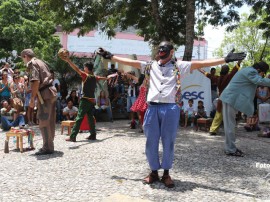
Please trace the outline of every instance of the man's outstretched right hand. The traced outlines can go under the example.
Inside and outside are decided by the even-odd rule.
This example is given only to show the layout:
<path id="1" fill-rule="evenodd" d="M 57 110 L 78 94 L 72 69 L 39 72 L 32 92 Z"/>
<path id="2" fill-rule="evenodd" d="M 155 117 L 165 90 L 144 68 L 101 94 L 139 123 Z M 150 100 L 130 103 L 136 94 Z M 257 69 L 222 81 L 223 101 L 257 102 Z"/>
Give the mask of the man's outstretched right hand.
<path id="1" fill-rule="evenodd" d="M 100 47 L 101 48 L 97 48 L 99 49 L 95 52 L 100 55 L 105 59 L 110 59 L 114 56 L 113 55 L 111 52 L 107 51 L 104 49 Z"/>

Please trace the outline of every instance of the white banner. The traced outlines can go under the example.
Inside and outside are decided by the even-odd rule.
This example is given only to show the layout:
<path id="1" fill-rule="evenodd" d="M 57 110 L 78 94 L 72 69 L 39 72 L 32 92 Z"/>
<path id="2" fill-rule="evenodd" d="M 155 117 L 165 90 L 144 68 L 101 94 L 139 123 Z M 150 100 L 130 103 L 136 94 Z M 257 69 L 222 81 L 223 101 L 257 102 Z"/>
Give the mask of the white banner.
<path id="1" fill-rule="evenodd" d="M 137 40 L 125 39 L 114 39 L 116 38 L 109 39 L 101 34 L 97 32 L 96 32 L 94 37 L 80 36 L 82 37 L 68 35 L 68 39 L 67 48 L 70 52 L 93 52 L 98 49 L 96 48 L 102 47 L 111 52 L 115 54 L 126 54 L 133 55 L 131 54 L 144 55 L 148 55 L 152 52 L 147 42 Z"/>
<path id="2" fill-rule="evenodd" d="M 188 101 L 189 99 L 193 99 L 194 103 L 194 109 L 198 110 L 197 109 L 199 99 L 200 100 L 204 102 L 204 104 L 207 114 L 208 117 L 212 108 L 211 87 L 211 83 L 209 78 L 208 78 L 197 70 L 194 70 L 193 73 L 183 79 L 182 78 L 181 84 L 182 94 L 182 98 L 184 102 L 184 107 L 188 105 Z M 206 68 L 203 69 L 206 70 Z"/>
<path id="3" fill-rule="evenodd" d="M 111 52 L 115 54 L 134 55 L 132 54 L 140 55 L 151 56 L 151 48 L 149 45 L 149 43 L 142 40 L 133 39 L 136 34 L 124 33 L 123 32 L 122 37 L 108 39 L 106 35 L 98 31 L 96 31 L 93 36 L 82 36 L 78 37 L 77 35 L 68 35 L 67 42 L 67 48 L 70 52 L 85 53 L 93 53 L 97 48 L 102 47 Z M 192 57 L 193 60 L 202 59 L 207 59 L 207 42 L 203 41 L 199 42 L 195 40 L 194 43 Z M 179 46 L 175 52 L 175 56 L 178 58 L 183 58 L 185 46 Z"/>

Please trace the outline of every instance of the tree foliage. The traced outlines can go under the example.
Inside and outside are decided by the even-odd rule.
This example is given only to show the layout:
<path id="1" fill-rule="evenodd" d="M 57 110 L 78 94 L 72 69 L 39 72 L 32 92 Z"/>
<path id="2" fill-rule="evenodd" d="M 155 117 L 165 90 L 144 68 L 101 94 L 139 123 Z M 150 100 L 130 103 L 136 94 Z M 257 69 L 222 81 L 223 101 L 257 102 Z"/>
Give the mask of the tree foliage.
<path id="1" fill-rule="evenodd" d="M 269 55 L 270 49 L 270 44 L 268 40 L 263 36 L 263 30 L 258 29 L 264 18 L 263 14 L 259 19 L 259 17 L 254 21 L 249 19 L 247 14 L 243 14 L 241 22 L 238 27 L 231 32 L 226 34 L 222 43 L 221 44 L 220 48 L 214 53 L 219 56 L 222 56 L 229 52 L 233 47 L 238 51 L 242 52 L 243 51 L 247 52 L 247 57 L 245 60 L 245 65 L 251 65 L 256 62 L 263 60 L 270 61 Z"/>
<path id="2" fill-rule="evenodd" d="M 223 0 L 218 3 L 214 0 L 184 0 L 180 1 L 162 0 L 130 0 L 126 1 L 112 0 L 80 0 L 74 1 L 56 0 L 41 0 L 41 5 L 45 14 L 47 15 L 54 11 L 55 18 L 55 22 L 62 25 L 64 30 L 70 32 L 76 28 L 80 28 L 80 36 L 91 30 L 97 28 L 106 33 L 109 37 L 113 37 L 115 34 L 115 28 L 120 28 L 120 30 L 125 30 L 131 26 L 138 30 L 138 34 L 151 44 L 154 45 L 158 44 L 161 40 L 169 40 L 178 46 L 190 43 L 193 45 L 194 36 L 194 32 L 188 32 L 192 35 L 188 42 L 186 40 L 186 23 L 192 23 L 188 26 L 194 28 L 195 21 L 189 21 L 186 16 L 190 12 L 194 12 L 187 9 L 187 4 L 191 1 L 195 4 L 200 5 L 205 14 L 203 16 L 200 20 L 205 23 L 210 23 L 214 25 L 222 25 L 239 19 L 238 13 L 233 8 L 242 6 L 242 1 L 238 0 Z M 190 14 L 194 16 L 195 12 Z M 222 9 L 226 6 L 226 10 Z"/>
<path id="3" fill-rule="evenodd" d="M 11 52 L 15 50 L 19 53 L 26 48 L 32 48 L 39 57 L 51 63 L 55 60 L 56 51 L 60 48 L 60 43 L 59 38 L 54 36 L 55 30 L 55 25 L 53 21 L 45 20 L 39 14 L 39 5 L 36 1 L 32 0 L 0 0 L 0 58 L 7 58 L 13 55 Z"/>
<path id="4" fill-rule="evenodd" d="M 252 9 L 255 11 L 249 17 L 250 20 L 254 20 L 261 17 L 263 15 L 262 20 L 259 25 L 259 28 L 263 30 L 264 32 L 264 36 L 268 38 L 269 38 L 270 34 L 270 0 L 244 0 L 246 1 L 248 5 L 252 6 Z"/>

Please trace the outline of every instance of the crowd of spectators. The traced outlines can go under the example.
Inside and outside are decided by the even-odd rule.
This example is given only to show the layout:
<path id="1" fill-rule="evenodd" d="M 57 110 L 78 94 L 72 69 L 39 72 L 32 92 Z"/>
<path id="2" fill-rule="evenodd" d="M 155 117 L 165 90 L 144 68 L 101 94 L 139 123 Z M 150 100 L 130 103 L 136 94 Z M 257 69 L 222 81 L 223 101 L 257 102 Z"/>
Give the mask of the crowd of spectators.
<path id="1" fill-rule="evenodd" d="M 21 72 L 17 69 L 12 69 L 9 63 L 4 63 L 1 68 L 0 72 L 1 76 L 0 85 L 1 114 L 1 125 L 3 130 L 8 130 L 12 127 L 18 127 L 23 128 L 26 124 L 32 125 L 38 123 L 33 109 L 29 108 L 29 100 L 31 95 L 31 91 L 29 83 L 29 78 L 25 75 L 21 74 Z"/>
<path id="2" fill-rule="evenodd" d="M 1 111 L 1 125 L 3 130 L 7 130 L 11 127 L 23 127 L 38 124 L 37 115 L 37 104 L 34 109 L 29 107 L 29 102 L 31 95 L 31 87 L 27 72 L 22 72 L 18 69 L 12 69 L 9 63 L 5 63 L 1 66 L 0 73 L 0 89 Z M 122 117 L 128 117 L 128 114 L 131 114 L 130 108 L 138 96 L 139 88 L 134 80 L 127 77 L 123 71 L 118 71 L 113 63 L 107 74 L 112 78 L 108 81 L 108 92 L 102 90 L 96 99 L 95 114 L 96 115 L 104 113 L 108 121 L 113 121 L 113 114 L 122 114 Z M 54 78 L 54 72 L 51 70 L 54 80 L 53 85 L 55 86 L 58 92 L 56 111 L 57 116 L 56 118 L 57 124 L 64 120 L 75 120 L 78 113 L 80 94 L 80 90 L 71 89 L 67 89 L 70 93 L 65 95 L 62 93 L 60 81 L 56 78 Z M 135 75 L 134 71 L 128 73 Z M 135 120 L 133 114 L 131 120 Z"/>
<path id="3" fill-rule="evenodd" d="M 37 107 L 33 108 L 29 108 L 29 102 L 31 95 L 31 87 L 27 73 L 21 72 L 17 69 L 12 69 L 8 63 L 5 63 L 0 70 L 1 78 L 0 85 L 1 115 L 2 129 L 7 130 L 11 127 L 23 127 L 26 125 L 32 126 L 30 125 L 38 124 L 37 113 Z M 122 114 L 121 118 L 126 117 L 130 117 L 130 128 L 134 128 L 138 127 L 142 130 L 142 120 L 135 120 L 140 119 L 141 114 L 137 112 L 134 112 L 130 109 L 138 97 L 140 90 L 140 86 L 134 71 L 127 72 L 119 71 L 115 68 L 113 63 L 108 71 L 108 93 L 102 89 L 96 99 L 95 115 L 102 114 L 106 115 L 107 120 L 113 122 L 113 117 Z M 58 96 L 56 108 L 56 115 L 57 113 L 56 121 L 59 123 L 64 120 L 75 120 L 78 113 L 80 94 L 80 90 L 68 89 L 70 93 L 66 96 L 62 94 L 60 81 L 56 78 L 54 78 L 54 72 L 51 70 L 54 80 L 53 85 L 55 86 L 58 92 Z M 198 109 L 193 109 L 193 100 L 189 100 L 189 106 L 182 106 L 181 115 L 181 120 L 185 123 L 181 125 L 187 127 L 187 123 L 190 122 L 192 127 L 196 124 L 196 120 L 201 117 L 206 117 L 202 101 L 199 101 Z M 202 111 L 202 115 L 200 115 L 200 111 Z"/>

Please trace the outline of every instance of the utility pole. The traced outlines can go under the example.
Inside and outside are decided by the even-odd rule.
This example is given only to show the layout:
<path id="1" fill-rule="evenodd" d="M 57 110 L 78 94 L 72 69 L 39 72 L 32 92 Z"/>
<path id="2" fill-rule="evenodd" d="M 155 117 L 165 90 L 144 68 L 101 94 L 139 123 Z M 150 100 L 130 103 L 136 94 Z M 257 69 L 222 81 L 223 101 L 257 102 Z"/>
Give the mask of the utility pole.
<path id="1" fill-rule="evenodd" d="M 198 36 L 198 48 L 197 52 L 198 56 L 198 60 L 200 60 L 200 36 Z"/>

